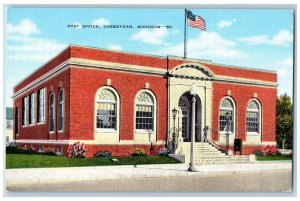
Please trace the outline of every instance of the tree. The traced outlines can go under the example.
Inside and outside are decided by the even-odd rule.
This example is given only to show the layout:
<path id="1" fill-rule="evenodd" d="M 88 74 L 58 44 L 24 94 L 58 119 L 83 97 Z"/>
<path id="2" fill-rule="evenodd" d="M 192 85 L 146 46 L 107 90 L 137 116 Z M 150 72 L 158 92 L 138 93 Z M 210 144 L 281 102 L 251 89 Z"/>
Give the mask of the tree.
<path id="1" fill-rule="evenodd" d="M 293 141 L 293 108 L 291 98 L 286 93 L 282 95 L 277 99 L 276 123 L 277 135 L 277 145 L 281 148 L 283 148 L 292 149 Z"/>

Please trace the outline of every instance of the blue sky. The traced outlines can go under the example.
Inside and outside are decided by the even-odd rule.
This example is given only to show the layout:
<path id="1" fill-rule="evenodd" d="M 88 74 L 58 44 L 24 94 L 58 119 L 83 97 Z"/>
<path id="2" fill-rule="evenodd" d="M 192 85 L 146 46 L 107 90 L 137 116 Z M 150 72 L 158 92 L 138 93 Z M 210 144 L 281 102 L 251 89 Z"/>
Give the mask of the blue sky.
<path id="1" fill-rule="evenodd" d="M 14 86 L 21 80 L 54 56 L 70 44 L 82 45 L 164 56 L 169 55 L 183 56 L 184 9 L 146 9 L 74 8 L 9 8 L 7 12 L 5 64 L 6 106 L 12 106 L 13 102 L 11 98 Z M 215 63 L 219 63 L 278 71 L 279 80 L 279 95 L 286 92 L 292 97 L 293 55 L 293 11 L 289 9 L 200 9 L 192 8 L 191 11 L 205 19 L 207 28 L 206 32 L 190 27 L 188 29 L 188 57 L 211 60 Z M 136 28 L 128 29 L 114 29 L 68 28 L 68 24 L 89 25 L 93 24 L 104 25 L 132 25 Z M 173 28 L 149 29 L 138 29 L 136 25 L 169 25 Z"/>

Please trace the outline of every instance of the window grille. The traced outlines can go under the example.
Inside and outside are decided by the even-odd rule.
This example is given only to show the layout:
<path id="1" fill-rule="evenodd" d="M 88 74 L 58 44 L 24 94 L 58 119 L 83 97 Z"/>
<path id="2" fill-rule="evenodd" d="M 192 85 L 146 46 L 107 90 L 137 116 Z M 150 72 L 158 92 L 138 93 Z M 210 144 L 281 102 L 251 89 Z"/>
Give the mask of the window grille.
<path id="1" fill-rule="evenodd" d="M 226 114 L 228 111 L 229 115 L 229 126 L 228 131 L 232 133 L 234 132 L 234 127 L 233 123 L 234 119 L 234 109 L 233 102 L 228 98 L 224 98 L 221 102 L 220 106 L 219 117 L 219 130 L 222 132 L 227 132 L 226 123 Z"/>
<path id="2" fill-rule="evenodd" d="M 255 100 L 251 100 L 248 104 L 247 111 L 246 120 L 247 128 L 247 132 L 254 132 L 259 133 L 260 125 L 260 108 L 258 104 Z"/>

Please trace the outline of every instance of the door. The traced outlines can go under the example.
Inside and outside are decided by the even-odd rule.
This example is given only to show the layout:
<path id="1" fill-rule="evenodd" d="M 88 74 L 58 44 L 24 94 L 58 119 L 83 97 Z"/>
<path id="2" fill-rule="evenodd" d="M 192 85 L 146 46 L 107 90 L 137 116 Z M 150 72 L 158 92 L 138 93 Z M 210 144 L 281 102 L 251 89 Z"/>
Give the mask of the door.
<path id="1" fill-rule="evenodd" d="M 181 135 L 183 139 L 184 142 L 190 142 L 191 140 L 191 134 L 192 128 L 191 130 L 192 122 L 192 106 L 191 108 L 192 96 L 188 93 L 190 92 L 185 92 L 180 98 L 179 103 L 178 105 L 180 110 L 179 115 L 180 113 L 180 119 L 179 128 L 181 131 Z M 196 96 L 195 113 L 195 139 L 194 137 L 195 142 L 201 142 L 202 131 L 201 120 L 201 101 L 199 96 Z"/>

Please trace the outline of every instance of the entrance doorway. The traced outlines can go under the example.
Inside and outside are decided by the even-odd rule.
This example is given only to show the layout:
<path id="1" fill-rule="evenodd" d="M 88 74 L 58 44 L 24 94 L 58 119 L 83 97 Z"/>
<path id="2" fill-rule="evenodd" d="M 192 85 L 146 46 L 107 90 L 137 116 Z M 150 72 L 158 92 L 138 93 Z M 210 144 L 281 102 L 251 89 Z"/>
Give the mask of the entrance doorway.
<path id="1" fill-rule="evenodd" d="M 189 142 L 191 141 L 192 121 L 192 97 L 189 92 L 185 92 L 180 98 L 178 103 L 179 109 L 179 127 L 181 130 L 181 134 L 184 142 Z M 202 120 L 201 116 L 202 112 L 201 101 L 200 97 L 196 94 L 195 114 L 195 142 L 201 142 L 202 140 L 202 130 L 201 126 L 202 124 L 201 120 Z"/>

